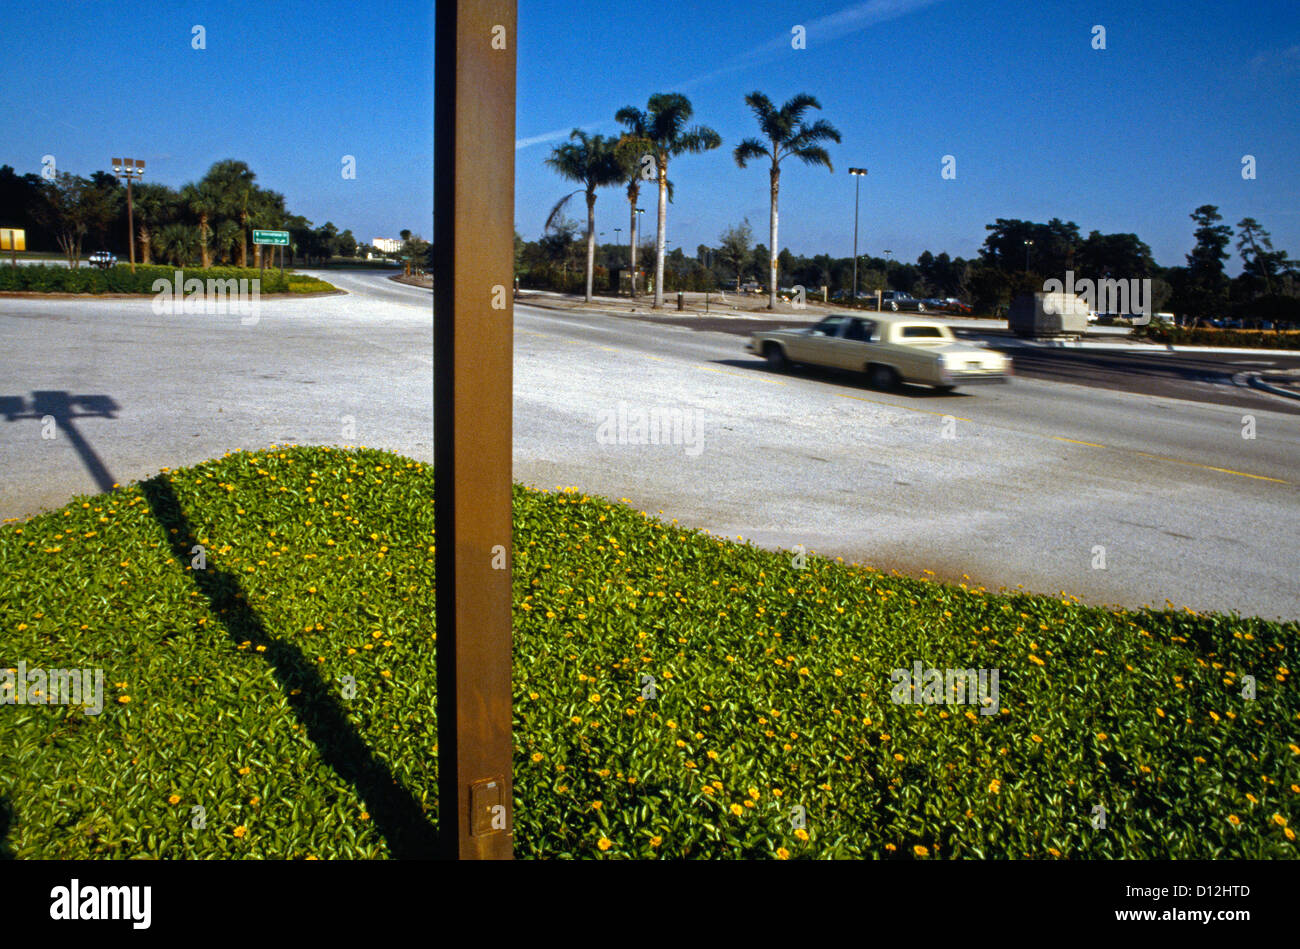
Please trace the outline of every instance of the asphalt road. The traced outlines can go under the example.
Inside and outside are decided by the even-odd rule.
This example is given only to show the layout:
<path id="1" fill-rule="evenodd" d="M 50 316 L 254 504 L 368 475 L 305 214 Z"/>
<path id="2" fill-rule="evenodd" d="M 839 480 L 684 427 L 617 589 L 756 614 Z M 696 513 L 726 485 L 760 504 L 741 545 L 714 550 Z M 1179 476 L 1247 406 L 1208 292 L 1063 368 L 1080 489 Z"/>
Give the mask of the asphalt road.
<path id="1" fill-rule="evenodd" d="M 1164 350 L 1154 346 L 1143 352 L 1108 350 L 1036 348 L 1015 344 L 1008 333 L 979 326 L 979 321 L 960 321 L 939 317 L 951 324 L 957 337 L 988 342 L 990 347 L 1012 356 L 1017 376 L 1130 392 L 1300 415 L 1300 400 L 1288 401 L 1233 382 L 1233 376 L 1244 372 L 1300 368 L 1300 356 L 1230 353 L 1194 353 Z M 759 331 L 804 324 L 804 320 L 756 318 L 664 317 L 639 316 L 643 321 L 707 332 L 720 332 L 744 337 Z M 1119 339 L 1126 332 L 1103 327 L 1099 340 L 1109 335 Z"/>
<path id="2" fill-rule="evenodd" d="M 516 307 L 514 478 L 540 487 L 575 485 L 694 526 L 772 547 L 794 548 L 974 584 L 1076 594 L 1086 601 L 1133 606 L 1166 604 L 1291 619 L 1300 618 L 1300 546 L 1293 541 L 1300 503 L 1300 419 L 1277 408 L 1179 400 L 1020 375 L 1013 384 L 938 395 L 922 389 L 878 394 L 850 377 L 812 371 L 779 376 L 745 353 L 736 334 L 696 331 L 627 317 L 559 312 Z M 301 300 L 265 300 L 257 324 L 242 326 L 238 316 L 154 315 L 147 301 L 0 300 L 0 474 L 0 517 L 20 517 L 67 502 L 70 496 L 244 448 L 297 443 L 364 444 L 431 460 L 431 344 L 428 291 L 393 283 L 384 274 L 331 272 L 327 277 L 352 295 Z M 658 408 L 687 424 L 657 444 L 639 444 L 637 428 L 616 423 Z M 55 439 L 40 438 L 45 414 L 59 418 Z"/>

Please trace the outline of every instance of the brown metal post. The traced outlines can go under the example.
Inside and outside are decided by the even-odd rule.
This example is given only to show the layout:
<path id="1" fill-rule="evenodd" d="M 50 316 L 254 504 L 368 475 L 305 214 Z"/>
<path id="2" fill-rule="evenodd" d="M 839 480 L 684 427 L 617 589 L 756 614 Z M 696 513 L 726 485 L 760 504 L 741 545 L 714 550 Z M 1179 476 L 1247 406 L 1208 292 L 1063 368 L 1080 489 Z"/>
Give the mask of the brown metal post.
<path id="1" fill-rule="evenodd" d="M 437 0 L 435 29 L 434 256 L 434 425 L 439 803 L 439 832 L 443 857 L 466 859 L 511 859 L 513 830 L 511 675 L 511 572 L 513 240 L 517 13 L 515 0 Z"/>

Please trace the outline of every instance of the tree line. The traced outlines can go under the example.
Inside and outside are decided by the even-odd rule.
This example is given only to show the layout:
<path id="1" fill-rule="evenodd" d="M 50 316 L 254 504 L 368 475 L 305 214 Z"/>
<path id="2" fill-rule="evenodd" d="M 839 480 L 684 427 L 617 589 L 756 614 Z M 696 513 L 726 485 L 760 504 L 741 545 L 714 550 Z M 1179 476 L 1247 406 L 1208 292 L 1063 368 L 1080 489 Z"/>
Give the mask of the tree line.
<path id="1" fill-rule="evenodd" d="M 762 133 L 735 146 L 731 155 L 741 169 L 756 161 L 766 162 L 770 185 L 769 244 L 754 243 L 752 227 L 747 220 L 725 229 L 715 246 L 699 245 L 693 258 L 680 247 L 668 252 L 665 237 L 667 206 L 674 194 L 667 170 L 672 158 L 719 149 L 722 137 L 708 126 L 690 125 L 694 108 L 681 94 L 653 94 L 645 111 L 629 105 L 614 115 L 624 131 L 616 137 L 592 136 L 577 129 L 543 161 L 558 175 L 581 186 L 556 202 L 537 241 L 515 238 L 515 266 L 523 284 L 575 289 L 576 273 L 584 272 L 587 301 L 598 283 L 615 292 L 614 274 L 630 270 L 632 296 L 637 294 L 638 257 L 654 265 L 654 307 L 662 307 L 665 289 L 710 290 L 743 283 L 751 274 L 769 295 L 768 307 L 774 309 L 782 286 L 826 287 L 842 293 L 891 289 L 922 296 L 956 296 L 969 300 L 977 311 L 994 311 L 1022 292 L 1042 292 L 1045 281 L 1071 272 L 1090 279 L 1151 279 L 1153 311 L 1168 308 L 1197 320 L 1230 314 L 1282 321 L 1300 321 L 1300 263 L 1273 246 L 1268 231 L 1253 217 L 1238 222 L 1236 250 L 1244 266 L 1241 275 L 1230 279 L 1224 270 L 1233 233 L 1213 204 L 1192 211 L 1194 245 L 1183 266 L 1162 267 L 1153 260 L 1149 246 L 1135 234 L 1091 231 L 1084 237 L 1077 224 L 1054 218 L 1045 223 L 1001 218 L 992 223 L 977 256 L 969 260 L 927 250 L 912 263 L 862 254 L 857 261 L 858 286 L 852 286 L 855 261 L 850 257 L 793 255 L 787 248 L 778 252 L 779 190 L 782 163 L 787 157 L 834 171 L 825 142 L 841 142 L 840 132 L 823 119 L 805 121 L 820 102 L 803 92 L 778 108 L 761 91 L 744 97 Z M 627 242 L 598 242 L 594 211 L 598 188 L 623 186 L 630 208 Z M 654 243 L 640 242 L 638 205 L 643 184 L 657 187 L 657 229 Z M 570 200 L 583 194 L 586 205 L 585 241 L 580 244 L 581 224 L 564 216 Z"/>
<path id="2" fill-rule="evenodd" d="M 254 228 L 290 231 L 289 264 L 301 256 L 306 263 L 323 262 L 334 256 L 355 257 L 359 245 L 349 229 L 340 232 L 332 222 L 316 227 L 305 217 L 287 212 L 284 195 L 258 185 L 255 174 L 244 161 L 229 159 L 215 162 L 201 179 L 176 188 L 157 182 L 137 182 L 132 185 L 132 214 L 137 258 L 142 264 L 160 263 L 182 267 L 220 264 L 244 267 L 259 263 L 260 247 L 251 243 Z M 35 174 L 17 175 L 11 166 L 0 166 L 0 220 L 9 226 L 26 228 L 28 250 L 62 252 L 72 267 L 78 266 L 87 240 L 96 249 L 110 250 L 123 259 L 128 255 L 127 187 L 111 173 L 97 170 L 88 178 L 60 170 L 51 179 Z"/>

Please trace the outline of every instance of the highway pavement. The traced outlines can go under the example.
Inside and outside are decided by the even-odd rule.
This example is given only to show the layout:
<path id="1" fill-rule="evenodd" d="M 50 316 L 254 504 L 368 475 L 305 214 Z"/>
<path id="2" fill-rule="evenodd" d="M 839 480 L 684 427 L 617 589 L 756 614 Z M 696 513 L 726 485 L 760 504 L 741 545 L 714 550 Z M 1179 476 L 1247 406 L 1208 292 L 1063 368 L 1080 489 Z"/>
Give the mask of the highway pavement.
<path id="1" fill-rule="evenodd" d="M 1278 396 L 1239 406 L 1222 385 L 1194 400 L 1065 381 L 1032 372 L 997 385 L 942 395 L 918 388 L 882 394 L 851 376 L 811 371 L 777 374 L 744 352 L 740 336 L 615 315 L 517 307 L 513 477 L 540 487 L 575 486 L 696 527 L 774 548 L 804 547 L 816 553 L 978 585 L 1073 594 L 1090 603 L 1165 606 L 1299 619 L 1300 419 Z M 331 272 L 322 275 L 350 295 L 300 300 L 262 300 L 259 321 L 245 326 L 237 315 L 155 315 L 146 300 L 0 300 L 0 517 L 23 517 L 89 492 L 241 449 L 280 444 L 361 444 L 432 460 L 430 293 L 372 272 Z M 655 444 L 636 422 L 649 416 L 672 420 Z M 42 438 L 46 415 L 57 418 L 55 438 Z"/>

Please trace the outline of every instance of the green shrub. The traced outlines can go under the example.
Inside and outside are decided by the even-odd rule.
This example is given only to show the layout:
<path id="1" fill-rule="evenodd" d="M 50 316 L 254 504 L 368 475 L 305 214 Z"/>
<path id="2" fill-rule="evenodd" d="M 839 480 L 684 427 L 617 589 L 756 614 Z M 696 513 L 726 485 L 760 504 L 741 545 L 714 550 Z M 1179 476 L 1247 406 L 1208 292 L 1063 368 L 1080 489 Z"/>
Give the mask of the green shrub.
<path id="1" fill-rule="evenodd" d="M 1293 825 L 1300 815 L 1300 700 L 1291 679 L 1299 626 L 1182 610 L 1132 612 L 1082 606 L 1072 597 L 1009 595 L 891 575 L 810 556 L 799 570 L 788 555 L 723 541 L 575 491 L 541 492 L 516 486 L 513 497 L 515 853 L 526 857 L 1295 858 Z M 370 857 L 409 853 L 437 816 L 432 469 L 384 451 L 297 448 L 232 454 L 0 528 L 0 667 L 104 668 L 108 697 L 98 717 L 65 707 L 0 706 L 0 806 L 14 815 L 1 846 L 19 858 L 142 857 Z M 1000 669 L 999 714 L 981 716 L 973 707 L 893 704 L 890 671 L 917 661 L 934 668 Z M 791 826 L 794 806 L 806 811 L 806 841 Z M 206 547 L 206 570 L 190 569 L 194 544 Z M 1106 830 L 1092 828 L 1095 806 L 1106 807 Z M 1244 676 L 1256 678 L 1256 698 L 1242 697 Z M 200 805 L 206 827 L 191 826 Z"/>
<path id="2" fill-rule="evenodd" d="M 1238 330 L 1207 327 L 1182 327 L 1153 323 L 1136 329 L 1137 335 L 1159 342 L 1169 344 L 1234 348 L 1277 349 L 1300 349 L 1300 331 L 1280 332 L 1273 330 Z"/>
<path id="3" fill-rule="evenodd" d="M 174 283 L 178 268 L 159 265 L 137 265 L 134 275 L 127 264 L 120 263 L 106 270 L 85 266 L 74 269 L 63 267 L 42 265 L 0 268 L 0 290 L 100 294 L 111 293 L 154 294 L 154 281 L 161 279 Z M 303 293 L 335 290 L 333 286 L 319 279 L 289 271 L 281 275 L 280 270 L 230 267 L 181 269 L 181 281 L 196 277 L 205 281 L 235 279 L 261 279 L 260 293 Z"/>

